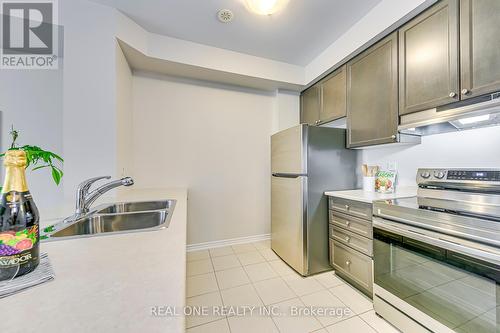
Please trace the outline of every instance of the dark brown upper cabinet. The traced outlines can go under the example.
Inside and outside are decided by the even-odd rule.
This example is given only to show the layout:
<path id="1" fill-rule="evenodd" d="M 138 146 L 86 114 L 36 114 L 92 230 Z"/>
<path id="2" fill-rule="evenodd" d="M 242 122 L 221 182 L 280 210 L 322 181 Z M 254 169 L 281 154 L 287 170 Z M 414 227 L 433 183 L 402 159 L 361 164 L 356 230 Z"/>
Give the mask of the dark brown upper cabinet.
<path id="1" fill-rule="evenodd" d="M 428 10 L 415 18 L 399 29 L 399 79 L 400 83 L 399 96 L 399 114 L 403 115 L 451 103 L 460 100 L 459 71 L 459 48 L 458 44 L 459 34 L 459 0 L 445 0 L 439 2 Z M 498 55 L 500 51 L 497 47 L 494 52 Z M 480 53 L 479 58 L 485 57 L 484 53 Z M 500 65 L 500 58 L 495 60 Z M 479 3 L 484 0 L 472 1 Z M 490 46 L 490 51 L 496 46 Z M 495 2 L 495 0 L 485 2 Z M 490 20 L 495 20 L 494 16 Z M 495 37 L 497 41 L 499 37 Z"/>
<path id="2" fill-rule="evenodd" d="M 344 65 L 332 73 L 324 79 L 306 90 L 301 95 L 301 123 L 305 123 L 311 125 L 317 125 L 329 122 L 346 116 L 346 67 Z"/>
<path id="3" fill-rule="evenodd" d="M 331 74 L 321 82 L 321 105 L 319 117 L 319 123 L 323 123 L 338 119 L 346 116 L 346 96 L 347 92 L 346 71 L 346 66 L 344 65 Z"/>
<path id="4" fill-rule="evenodd" d="M 398 42 L 396 31 L 356 57 L 347 64 L 347 115 L 348 141 L 347 146 L 351 148 L 396 142 L 397 138 L 398 116 Z"/>
<path id="5" fill-rule="evenodd" d="M 461 0 L 460 5 L 460 25 L 461 93 L 461 98 L 465 99 L 493 92 L 500 91 L 500 0 Z"/>
<path id="6" fill-rule="evenodd" d="M 302 92 L 301 97 L 300 124 L 317 125 L 319 117 L 321 104 L 320 95 L 320 85 L 315 85 Z"/>

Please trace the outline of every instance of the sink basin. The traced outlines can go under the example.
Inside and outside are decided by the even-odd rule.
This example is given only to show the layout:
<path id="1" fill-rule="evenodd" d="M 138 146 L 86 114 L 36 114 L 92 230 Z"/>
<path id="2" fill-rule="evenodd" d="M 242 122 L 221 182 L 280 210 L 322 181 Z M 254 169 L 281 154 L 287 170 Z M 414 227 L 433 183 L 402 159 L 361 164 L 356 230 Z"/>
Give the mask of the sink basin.
<path id="1" fill-rule="evenodd" d="M 168 210 L 172 205 L 172 200 L 166 200 L 164 201 L 156 201 L 134 202 L 129 202 L 112 204 L 105 207 L 96 211 L 96 214 L 114 214 L 121 213 L 140 212 L 149 211 L 164 210 Z"/>
<path id="2" fill-rule="evenodd" d="M 166 223 L 168 212 L 166 211 L 159 211 L 155 212 L 144 212 L 133 214 L 101 215 L 96 215 L 81 219 L 66 228 L 63 229 L 52 234 L 51 237 L 68 237 L 80 235 L 90 235 L 103 233 L 124 232 L 135 230 L 142 230 L 157 227 L 167 227 Z"/>
<path id="3" fill-rule="evenodd" d="M 43 240 L 47 241 L 59 239 L 96 236 L 159 230 L 164 229 L 168 227 L 176 204 L 176 200 L 164 200 L 160 201 L 128 202 L 102 205 L 98 207 L 90 214 L 73 221 L 65 222 L 61 222 L 44 229 Z"/>

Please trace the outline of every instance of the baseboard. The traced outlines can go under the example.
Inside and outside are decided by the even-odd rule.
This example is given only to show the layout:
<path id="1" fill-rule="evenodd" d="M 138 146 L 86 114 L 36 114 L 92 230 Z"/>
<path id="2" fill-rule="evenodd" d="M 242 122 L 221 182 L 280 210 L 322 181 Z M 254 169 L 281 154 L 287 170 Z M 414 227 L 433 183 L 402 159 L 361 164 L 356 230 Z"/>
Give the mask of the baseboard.
<path id="1" fill-rule="evenodd" d="M 223 240 L 207 242 L 203 243 L 191 244 L 187 246 L 187 252 L 202 250 L 233 245 L 249 243 L 267 240 L 271 239 L 271 234 L 261 234 L 263 235 L 258 235 L 236 238 Z"/>

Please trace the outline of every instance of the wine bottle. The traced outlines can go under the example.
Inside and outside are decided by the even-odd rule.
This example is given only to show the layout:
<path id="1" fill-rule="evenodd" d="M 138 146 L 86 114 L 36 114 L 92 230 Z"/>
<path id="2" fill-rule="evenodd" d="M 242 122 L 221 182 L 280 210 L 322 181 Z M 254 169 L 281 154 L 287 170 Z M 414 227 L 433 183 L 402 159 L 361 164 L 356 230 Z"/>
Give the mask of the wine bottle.
<path id="1" fill-rule="evenodd" d="M 39 265 L 39 214 L 36 206 L 28 189 L 25 174 L 25 170 L 27 163 L 26 153 L 21 150 L 8 150 L 4 157 L 5 175 L 5 179 L 0 198 L 0 281 L 13 278 L 13 276 L 20 276 L 32 271 Z"/>

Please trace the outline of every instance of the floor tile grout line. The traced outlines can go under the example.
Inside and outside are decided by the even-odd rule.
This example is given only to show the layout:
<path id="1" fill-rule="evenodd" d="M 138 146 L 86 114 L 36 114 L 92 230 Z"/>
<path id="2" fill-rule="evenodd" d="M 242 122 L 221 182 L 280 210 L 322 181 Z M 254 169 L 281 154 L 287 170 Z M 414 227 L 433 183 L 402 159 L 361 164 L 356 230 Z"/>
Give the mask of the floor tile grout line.
<path id="1" fill-rule="evenodd" d="M 206 250 L 202 250 L 198 251 L 191 252 L 191 253 L 200 252 L 204 252 L 206 251 L 208 254 L 208 258 L 192 260 L 189 260 L 188 256 L 190 252 L 187 252 L 186 255 L 186 261 L 187 263 L 195 261 L 202 260 L 210 259 L 210 253 L 208 249 Z"/>
<path id="2" fill-rule="evenodd" d="M 221 291 L 217 277 L 216 270 L 215 272 L 215 267 L 213 262 L 211 258 L 210 260 L 211 264 L 214 271 L 215 278 L 217 286 L 219 292 L 220 294 L 220 289 Z M 222 296 L 221 297 L 222 299 Z"/>
<path id="3" fill-rule="evenodd" d="M 252 286 L 257 296 L 260 300 L 264 306 L 265 307 L 269 306 L 267 305 L 266 305 L 264 301 L 259 294 L 254 284 L 252 282 Z M 273 321 L 273 317 L 270 315 L 269 317 L 273 323 L 276 328 L 278 332 L 282 332 L 281 331 L 274 320 Z M 285 333 L 284 331 L 283 333 Z"/>
<path id="4" fill-rule="evenodd" d="M 188 297 L 187 294 L 187 288 L 188 282 L 187 280 L 190 278 L 203 276 L 201 275 L 213 275 L 213 276 L 216 281 L 216 285 L 217 283 L 217 278 L 215 272 L 208 272 L 208 273 L 192 276 L 186 277 L 186 295 L 186 299 L 198 296 L 204 295 L 218 291 L 220 291 L 218 285 L 217 286 L 217 290 L 207 291 L 209 292 L 204 292 L 200 294 L 193 295 Z"/>
<path id="5" fill-rule="evenodd" d="M 207 249 L 207 250 L 209 254 L 210 259 L 221 257 L 223 256 L 221 256 L 212 256 L 212 252 L 211 254 L 210 250 L 217 249 L 217 248 L 210 248 L 212 249 Z M 232 253 L 231 254 L 223 255 L 224 256 L 233 255 L 235 255 L 234 251 L 231 246 L 226 246 L 230 248 Z M 223 248 L 224 247 L 220 247 L 218 248 Z"/>
<path id="6" fill-rule="evenodd" d="M 347 283 L 345 283 L 345 284 L 337 286 L 331 288 L 327 288 L 327 291 L 332 295 L 335 297 L 343 304 L 357 315 L 359 315 L 344 302 L 338 296 L 334 294 L 332 294 L 334 293 L 330 290 L 344 285 L 350 286 L 348 287 L 354 288 Z M 364 295 L 360 292 L 356 290 L 353 290 L 356 292 L 360 294 L 360 296 L 362 296 L 366 298 L 372 303 L 372 309 L 361 312 L 360 314 L 373 310 L 373 301 L 371 301 L 368 297 Z"/>
<path id="7" fill-rule="evenodd" d="M 195 328 L 209 324 L 219 321 L 223 320 L 227 320 L 227 318 L 226 317 L 220 318 L 213 320 L 200 324 L 189 327 L 188 328 L 186 324 L 186 330 L 193 329 L 191 328 Z"/>
<path id="8" fill-rule="evenodd" d="M 259 299 L 265 308 L 267 306 L 259 294 L 254 283 L 248 274 L 244 267 L 250 265 L 242 265 L 243 270 L 245 273 L 247 277 L 250 282 L 249 284 L 251 285 L 254 291 L 254 292 Z M 281 332 L 279 328 L 273 319 L 272 316 L 269 316 L 269 317 L 273 323 L 276 328 L 278 332 Z M 277 274 L 277 273 L 271 266 L 271 270 Z M 264 281 L 268 280 L 266 279 L 265 280 L 255 281 L 257 282 Z"/>
<path id="9" fill-rule="evenodd" d="M 222 296 L 221 291 L 218 280 L 217 281 L 217 276 L 215 272 L 215 268 L 211 256 L 210 259 L 210 260 L 212 267 L 214 270 L 213 275 L 214 273 L 216 283 L 218 288 L 217 293 L 218 293 L 222 303 L 224 305 L 223 299 Z M 224 318 L 204 323 L 206 324 L 214 322 L 220 320 L 226 320 L 227 324 L 230 330 L 229 323 L 227 320 L 227 316 L 222 317 Z M 211 253 L 207 250 L 209 253 L 209 257 Z M 199 326 L 201 326 L 200 324 Z"/>
<path id="10" fill-rule="evenodd" d="M 251 285 L 254 292 L 264 306 L 266 306 L 266 305 L 262 299 L 257 291 L 257 290 L 246 270 L 244 269 L 245 265 L 242 265 L 241 267 L 250 282 L 249 285 Z M 279 332 L 281 332 L 272 318 L 273 317 L 270 317 L 274 325 L 278 331 Z M 227 317 L 229 329 L 231 330 L 231 328 L 229 322 L 229 317 Z M 224 305 L 224 301 L 222 298 L 223 303 Z M 237 259 L 239 260 L 238 256 Z M 241 265 L 241 260 L 240 263 Z M 248 266 L 247 264 L 246 266 Z M 272 270 L 272 267 L 271 268 Z"/>
<path id="11" fill-rule="evenodd" d="M 315 281 L 320 285 L 321 289 L 313 292 L 307 293 L 303 295 L 299 295 L 291 286 L 284 278 L 285 277 L 282 277 L 285 283 L 297 296 L 298 297 L 304 296 L 311 295 L 318 292 L 324 291 L 324 290 L 328 288 L 326 288 L 318 281 L 314 279 L 314 281 Z"/>
<path id="12" fill-rule="evenodd" d="M 368 310 L 370 311 L 363 312 L 362 314 L 358 315 L 359 318 L 375 331 L 375 332 L 380 333 L 382 332 L 380 332 L 367 321 L 361 316 L 361 315 L 371 311 L 373 310 Z"/>
<path id="13" fill-rule="evenodd" d="M 215 272 L 215 267 L 214 269 L 213 263 L 211 259 L 211 258 L 207 259 L 197 260 L 195 261 L 187 262 L 187 264 L 192 263 L 198 262 L 201 261 L 205 261 L 210 260 L 210 261 L 213 271 L 209 271 L 207 272 L 201 273 L 190 275 L 187 274 L 187 268 L 186 271 L 186 276 L 187 278 L 191 277 L 196 276 L 207 274 L 214 272 Z"/>
<path id="14" fill-rule="evenodd" d="M 276 305 L 280 303 L 286 302 L 294 299 L 298 299 L 302 304 L 302 305 L 306 306 L 302 299 L 301 300 L 300 296 L 297 296 L 295 297 L 279 301 L 265 306 L 271 306 Z M 312 318 L 313 318 L 318 322 L 321 327 L 322 328 L 318 330 L 324 329 L 325 327 L 317 317 L 313 315 Z M 275 321 L 274 318 L 271 314 L 271 318 L 274 322 Z M 276 327 L 277 325 L 277 323 L 275 322 Z M 316 331 L 318 331 L 317 329 Z M 284 333 L 286 333 L 285 331 Z M 279 331 L 279 328 L 278 329 Z"/>

